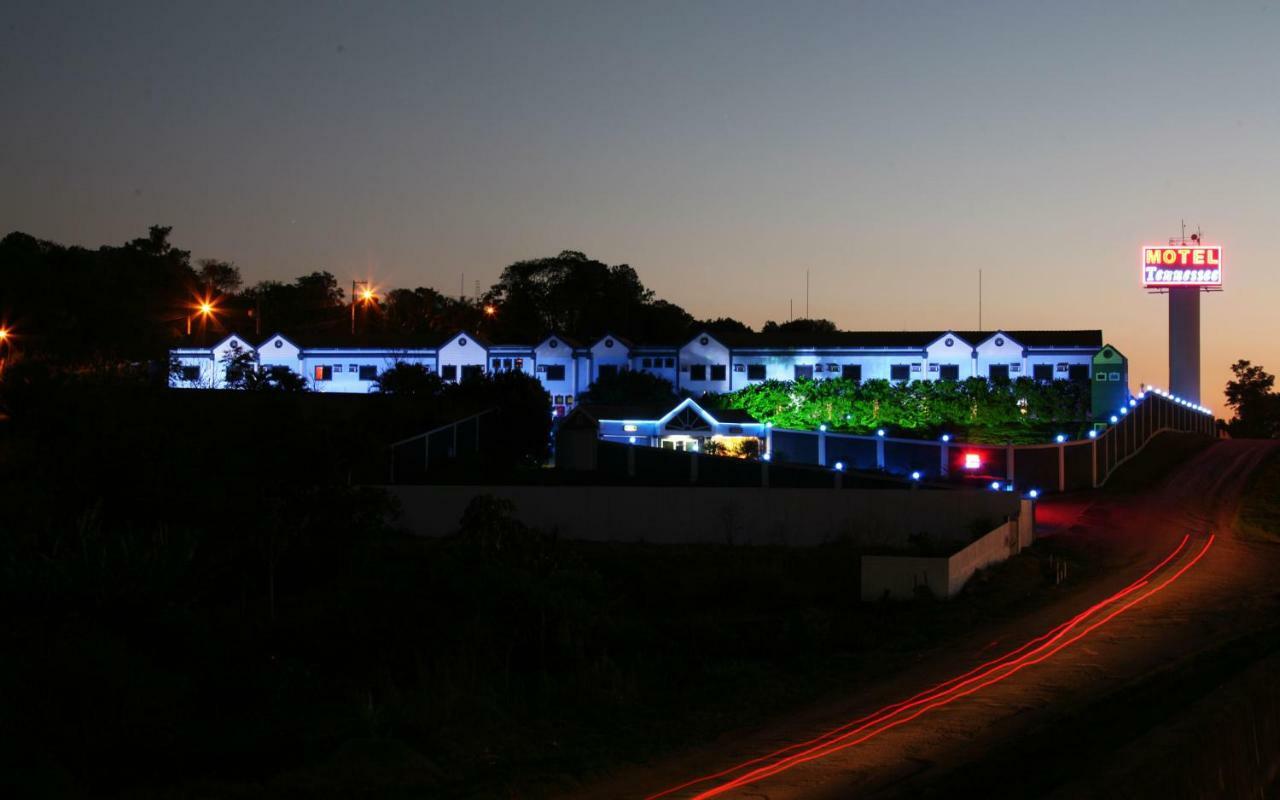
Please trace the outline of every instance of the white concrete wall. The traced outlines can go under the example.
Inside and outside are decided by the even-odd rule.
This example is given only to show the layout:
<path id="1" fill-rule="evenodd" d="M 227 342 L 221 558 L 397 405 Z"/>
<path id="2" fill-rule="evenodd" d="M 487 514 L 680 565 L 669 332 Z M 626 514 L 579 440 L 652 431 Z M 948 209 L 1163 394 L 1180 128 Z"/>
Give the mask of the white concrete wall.
<path id="1" fill-rule="evenodd" d="M 973 344 L 952 333 L 948 333 L 931 344 L 926 349 L 928 366 L 947 364 L 953 364 L 958 366 L 958 380 L 964 380 L 974 376 Z M 930 380 L 938 380 L 941 376 L 941 371 L 934 371 L 928 368 L 925 377 Z"/>
<path id="2" fill-rule="evenodd" d="M 949 557 L 881 556 L 864 556 L 861 561 L 861 599 L 868 601 L 879 600 L 887 594 L 890 599 L 911 599 L 919 585 L 927 585 L 935 596 L 950 598 L 958 594 L 976 571 L 1009 558 L 1031 544 L 1034 537 L 1034 501 L 1022 499 L 1014 516 Z"/>
<path id="3" fill-rule="evenodd" d="M 728 348 L 709 334 L 702 333 L 681 348 L 678 359 L 679 367 L 679 384 L 676 388 L 686 390 L 696 395 L 706 392 L 714 392 L 721 393 L 729 391 L 732 373 Z M 707 367 L 707 379 L 702 381 L 691 380 L 690 368 L 696 364 Z M 714 381 L 710 379 L 712 365 L 724 366 L 726 375 L 723 380 Z"/>
<path id="4" fill-rule="evenodd" d="M 589 382 L 594 382 L 599 376 L 601 366 L 613 366 L 620 372 L 630 367 L 630 349 L 621 341 L 611 335 L 603 337 L 590 347 L 591 361 L 591 371 Z"/>
<path id="5" fill-rule="evenodd" d="M 476 366 L 480 368 L 482 372 L 487 372 L 488 360 L 488 353 L 486 348 L 468 333 L 463 333 L 455 336 L 439 348 L 437 358 L 438 370 L 443 376 L 444 368 L 453 365 L 457 370 L 456 379 L 461 380 L 463 373 L 463 367 Z"/>
<path id="6" fill-rule="evenodd" d="M 1004 364 L 1010 366 L 1009 375 L 1011 380 L 1025 375 L 1025 365 L 1023 355 L 1023 346 L 1002 332 L 990 337 L 977 345 L 977 365 L 976 376 L 985 378 L 989 377 L 989 369 L 992 364 Z M 1014 365 L 1019 368 L 1015 371 Z"/>

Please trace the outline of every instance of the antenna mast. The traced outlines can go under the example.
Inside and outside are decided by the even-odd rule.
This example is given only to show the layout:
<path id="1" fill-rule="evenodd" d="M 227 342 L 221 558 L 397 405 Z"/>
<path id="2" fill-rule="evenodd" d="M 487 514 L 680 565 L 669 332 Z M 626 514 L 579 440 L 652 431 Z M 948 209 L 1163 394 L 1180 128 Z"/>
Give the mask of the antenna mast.
<path id="1" fill-rule="evenodd" d="M 978 308 L 979 322 L 978 329 L 980 332 L 983 328 L 983 298 L 982 269 L 979 269 L 978 292 Z"/>

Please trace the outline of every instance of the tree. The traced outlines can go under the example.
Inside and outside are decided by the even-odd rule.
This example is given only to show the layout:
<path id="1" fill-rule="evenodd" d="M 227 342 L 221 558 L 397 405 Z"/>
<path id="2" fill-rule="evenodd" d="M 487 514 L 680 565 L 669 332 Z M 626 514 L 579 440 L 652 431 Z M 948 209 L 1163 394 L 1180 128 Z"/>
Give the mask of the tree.
<path id="1" fill-rule="evenodd" d="M 301 392 L 309 390 L 306 380 L 300 375 L 284 365 L 259 365 L 254 351 L 234 347 L 223 359 L 226 377 L 225 388 L 259 392 L 273 391 L 278 392 Z"/>
<path id="2" fill-rule="evenodd" d="M 242 280 L 239 268 L 234 263 L 212 259 L 204 259 L 198 262 L 200 267 L 196 274 L 198 282 L 204 287 L 219 294 L 230 294 L 239 290 L 242 284 Z"/>
<path id="3" fill-rule="evenodd" d="M 803 334 L 828 334 L 837 332 L 838 328 L 834 322 L 824 319 L 796 319 L 780 324 L 771 320 L 766 322 L 762 329 L 762 333 Z"/>
<path id="4" fill-rule="evenodd" d="M 375 391 L 382 394 L 417 397 L 438 397 L 444 389 L 444 382 L 437 374 L 420 364 L 398 362 L 377 376 L 375 383 Z"/>
<path id="5" fill-rule="evenodd" d="M 611 374 L 601 374 L 581 397 L 582 402 L 605 404 L 626 404 L 630 403 L 655 404 L 675 403 L 680 399 L 669 381 L 661 377 L 647 372 L 634 370 L 621 370 Z"/>
<path id="6" fill-rule="evenodd" d="M 713 334 L 751 334 L 755 331 L 749 326 L 738 320 L 726 317 L 722 317 L 711 320 L 703 321 L 696 323 L 695 327 Z"/>
<path id="7" fill-rule="evenodd" d="M 484 298 L 484 303 L 494 305 L 499 311 L 492 323 L 492 335 L 498 338 L 536 340 L 549 331 L 565 331 L 589 340 L 610 332 L 618 335 L 653 339 L 655 324 L 669 322 L 674 310 L 681 324 L 673 333 L 679 336 L 693 319 L 676 305 L 655 303 L 652 291 L 643 285 L 634 269 L 625 264 L 611 266 L 590 258 L 580 252 L 566 250 L 554 257 L 522 261 L 508 266 Z"/>
<path id="8" fill-rule="evenodd" d="M 1231 366 L 1235 379 L 1227 383 L 1225 390 L 1226 404 L 1234 410 L 1234 417 L 1227 425 L 1231 435 L 1238 437 L 1271 438 L 1280 433 L 1280 397 L 1273 392 L 1275 376 L 1266 372 L 1261 365 L 1252 365 L 1250 361 L 1241 359 Z"/>

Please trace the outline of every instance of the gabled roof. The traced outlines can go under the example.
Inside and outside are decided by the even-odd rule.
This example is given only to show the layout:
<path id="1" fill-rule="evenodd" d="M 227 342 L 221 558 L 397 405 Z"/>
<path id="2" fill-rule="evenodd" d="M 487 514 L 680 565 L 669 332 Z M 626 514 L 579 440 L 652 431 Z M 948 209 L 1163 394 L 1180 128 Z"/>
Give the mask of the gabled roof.
<path id="1" fill-rule="evenodd" d="M 602 405 L 588 403 L 580 405 L 575 409 L 575 413 L 580 413 L 594 420 L 652 422 L 664 423 L 686 408 L 691 408 L 712 422 L 739 424 L 758 424 L 757 420 L 744 410 L 738 409 L 706 409 L 691 398 L 685 398 L 672 406 L 664 404 Z"/>
<path id="2" fill-rule="evenodd" d="M 607 339 L 611 339 L 624 346 L 628 350 L 632 349 L 634 345 L 629 339 L 615 335 L 608 332 L 598 337 L 589 345 L 592 350 L 597 345 L 602 343 Z"/>
<path id="3" fill-rule="evenodd" d="M 532 349 L 536 350 L 553 338 L 563 343 L 570 348 L 575 349 L 583 346 L 580 342 L 572 338 L 554 331 L 548 333 L 540 340 L 533 345 Z"/>

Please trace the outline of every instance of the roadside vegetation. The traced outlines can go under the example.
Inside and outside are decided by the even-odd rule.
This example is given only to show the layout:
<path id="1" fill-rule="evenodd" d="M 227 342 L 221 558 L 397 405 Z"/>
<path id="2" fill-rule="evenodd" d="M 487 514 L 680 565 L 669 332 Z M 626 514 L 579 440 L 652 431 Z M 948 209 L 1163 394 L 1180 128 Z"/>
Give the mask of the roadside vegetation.
<path id="1" fill-rule="evenodd" d="M 965 441 L 988 443 L 1043 443 L 1064 432 L 1078 439 L 1087 431 L 1091 401 L 1088 381 L 1036 381 L 1026 377 L 1011 381 L 989 381 L 981 378 L 895 383 L 884 380 L 855 381 L 835 378 L 826 380 L 766 381 L 709 400 L 718 407 L 746 410 L 757 419 L 783 428 L 815 429 L 822 425 L 833 431 L 868 434 L 884 427 L 896 436 L 932 438 L 945 432 Z"/>
<path id="2" fill-rule="evenodd" d="M 1280 543 L 1280 454 L 1273 454 L 1257 472 L 1242 500 L 1237 517 L 1237 531 L 1245 538 L 1254 540 Z"/>

